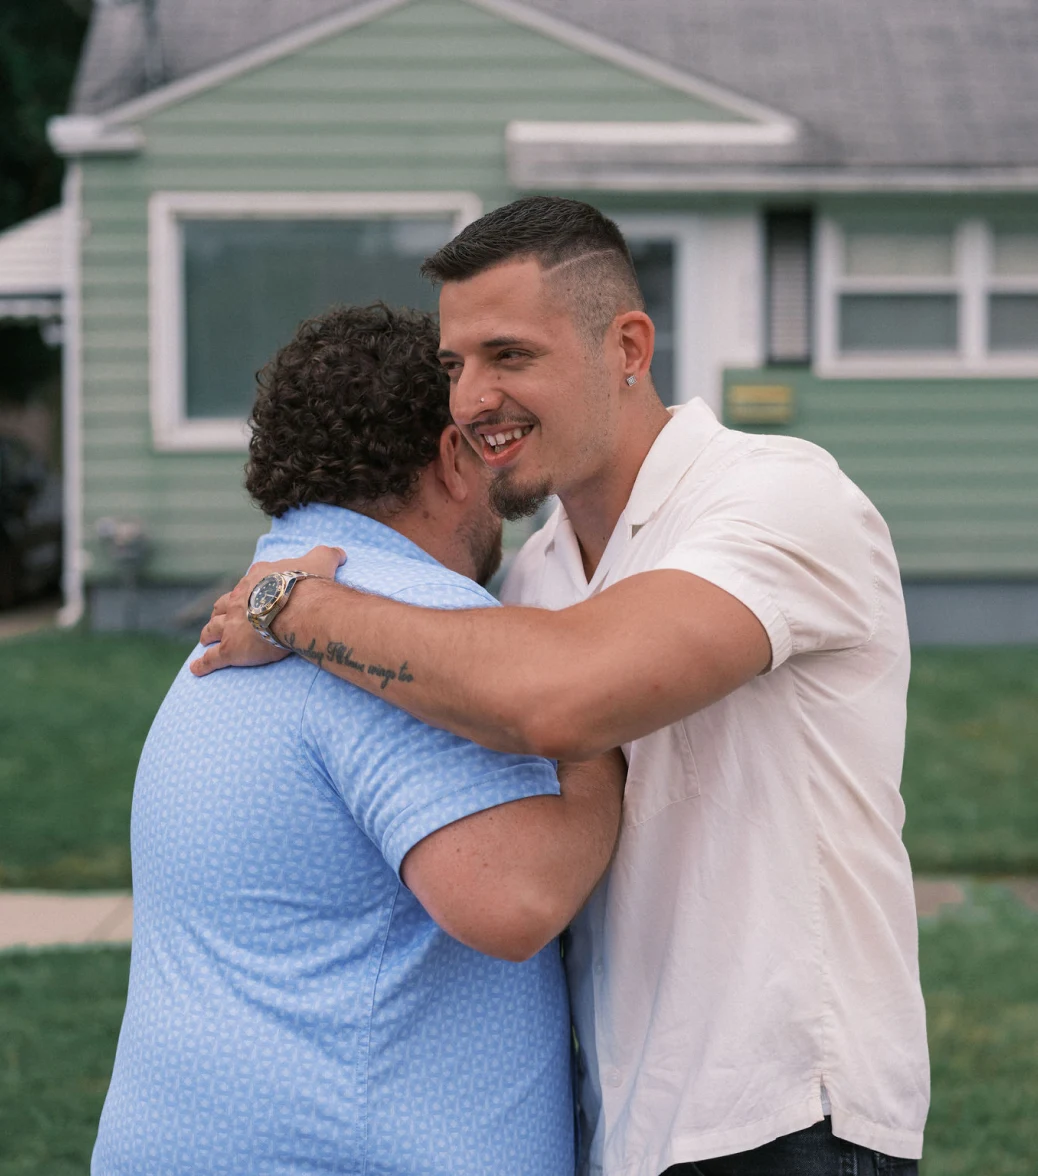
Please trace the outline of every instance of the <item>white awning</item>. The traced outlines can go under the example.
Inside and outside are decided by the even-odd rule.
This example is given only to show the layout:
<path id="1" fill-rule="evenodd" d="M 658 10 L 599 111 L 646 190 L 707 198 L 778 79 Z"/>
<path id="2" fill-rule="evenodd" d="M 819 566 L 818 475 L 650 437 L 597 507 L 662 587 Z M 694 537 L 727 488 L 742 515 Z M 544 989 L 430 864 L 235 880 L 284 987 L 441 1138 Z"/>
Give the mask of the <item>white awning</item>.
<path id="1" fill-rule="evenodd" d="M 63 241 L 64 223 L 63 210 L 59 207 L 13 226 L 0 234 L 0 319 L 48 320 L 60 317 L 63 286 Z"/>

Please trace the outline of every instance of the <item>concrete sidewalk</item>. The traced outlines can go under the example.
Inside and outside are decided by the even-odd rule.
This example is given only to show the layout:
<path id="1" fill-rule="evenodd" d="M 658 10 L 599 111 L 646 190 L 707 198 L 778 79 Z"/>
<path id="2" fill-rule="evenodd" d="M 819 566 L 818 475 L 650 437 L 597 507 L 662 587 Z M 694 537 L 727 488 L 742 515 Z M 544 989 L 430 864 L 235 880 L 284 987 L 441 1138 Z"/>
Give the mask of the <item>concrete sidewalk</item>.
<path id="1" fill-rule="evenodd" d="M 0 892 L 0 950 L 19 947 L 39 947 L 65 945 L 108 944 L 127 944 L 131 941 L 133 905 L 131 896 L 126 892 L 79 894 L 51 893 L 24 891 Z"/>
<path id="2" fill-rule="evenodd" d="M 0 949 L 64 946 L 128 944 L 131 940 L 133 908 L 132 896 L 124 892 L 77 894 L 17 891 L 0 892 Z M 920 878 L 915 881 L 917 909 L 921 918 L 935 917 L 944 907 L 962 905 L 967 899 L 968 878 Z M 1038 913 L 1038 877 L 984 879 L 1006 887 L 1024 905 Z"/>

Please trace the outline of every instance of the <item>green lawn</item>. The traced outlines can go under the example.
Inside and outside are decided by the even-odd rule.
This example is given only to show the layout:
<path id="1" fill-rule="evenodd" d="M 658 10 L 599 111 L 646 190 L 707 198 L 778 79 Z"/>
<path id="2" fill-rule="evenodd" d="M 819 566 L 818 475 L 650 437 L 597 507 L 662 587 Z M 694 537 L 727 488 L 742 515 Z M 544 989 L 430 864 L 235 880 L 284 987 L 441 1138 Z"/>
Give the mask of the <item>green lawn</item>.
<path id="1" fill-rule="evenodd" d="M 71 888 L 126 887 L 129 883 L 127 835 L 130 797 L 137 758 L 153 714 L 188 649 L 188 643 L 154 637 L 48 633 L 0 643 L 0 693 L 0 886 Z M 908 814 L 905 836 L 917 872 L 990 873 L 1038 872 L 1038 648 L 991 650 L 925 650 L 916 652 L 910 699 L 908 744 L 903 788 Z"/>
<path id="2" fill-rule="evenodd" d="M 916 873 L 1038 873 L 1038 647 L 978 650 L 922 650 L 915 653 L 909 700 L 908 737 L 902 790 L 908 810 L 904 835 Z"/>
<path id="3" fill-rule="evenodd" d="M 190 648 L 190 643 L 143 635 L 108 636 L 53 632 L 0 642 L 0 866 L 0 887 L 39 887 L 60 889 L 128 887 L 130 883 L 128 832 L 130 800 L 138 756 L 156 709 Z"/>
<path id="4" fill-rule="evenodd" d="M 967 902 L 962 908 L 945 908 L 940 918 L 920 922 L 920 964 L 927 1003 L 933 1091 L 922 1176 L 1034 1176 L 1038 1162 L 1038 915 L 1019 904 L 1000 886 L 969 885 Z"/>
<path id="5" fill-rule="evenodd" d="M 82 1176 L 87 1172 L 98 1120 L 108 1084 L 125 999 L 129 954 L 125 949 L 0 955 L 0 1176 Z"/>
<path id="6" fill-rule="evenodd" d="M 997 886 L 973 884 L 964 908 L 946 908 L 940 917 L 921 922 L 921 968 L 928 1007 L 933 1076 L 933 1097 L 922 1176 L 1033 1176 L 1038 1148 L 1038 975 L 1038 919 Z M 126 984 L 127 952 L 119 950 L 0 954 L 0 1176 L 62 1176 L 85 1172 L 115 1048 Z"/>

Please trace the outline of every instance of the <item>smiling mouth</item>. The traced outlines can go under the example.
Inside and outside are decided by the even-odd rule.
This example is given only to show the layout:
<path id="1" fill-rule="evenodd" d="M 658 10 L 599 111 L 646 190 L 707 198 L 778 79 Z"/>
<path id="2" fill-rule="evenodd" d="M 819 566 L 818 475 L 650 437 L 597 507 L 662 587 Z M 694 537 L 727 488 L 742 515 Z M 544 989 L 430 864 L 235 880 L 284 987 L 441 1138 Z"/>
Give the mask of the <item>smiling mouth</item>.
<path id="1" fill-rule="evenodd" d="M 533 429 L 533 425 L 527 424 L 499 429 L 493 432 L 479 434 L 483 449 L 484 456 L 491 455 L 496 457 L 504 454 L 521 442 Z"/>

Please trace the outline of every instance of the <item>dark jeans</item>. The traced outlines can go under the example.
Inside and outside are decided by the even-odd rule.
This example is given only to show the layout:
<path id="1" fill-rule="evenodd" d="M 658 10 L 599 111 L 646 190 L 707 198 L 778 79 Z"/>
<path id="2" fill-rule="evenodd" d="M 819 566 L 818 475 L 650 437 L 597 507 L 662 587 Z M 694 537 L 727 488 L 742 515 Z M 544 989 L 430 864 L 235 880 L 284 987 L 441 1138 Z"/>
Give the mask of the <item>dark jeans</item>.
<path id="1" fill-rule="evenodd" d="M 891 1157 L 836 1138 L 832 1133 L 829 1117 L 802 1131 L 779 1138 L 751 1151 L 692 1163 L 685 1163 L 669 1167 L 662 1176 L 882 1176 L 895 1173 L 899 1176 L 918 1176 L 918 1161 Z"/>

